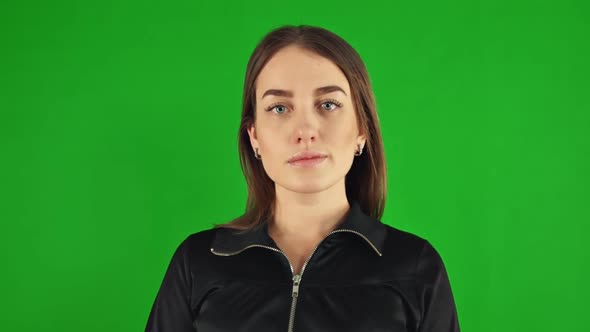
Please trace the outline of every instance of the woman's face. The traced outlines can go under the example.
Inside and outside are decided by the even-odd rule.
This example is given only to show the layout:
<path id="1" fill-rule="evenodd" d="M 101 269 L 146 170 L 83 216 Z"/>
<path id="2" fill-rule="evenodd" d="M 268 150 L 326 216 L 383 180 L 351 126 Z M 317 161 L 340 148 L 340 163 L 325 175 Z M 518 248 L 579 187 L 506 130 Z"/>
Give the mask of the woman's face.
<path id="1" fill-rule="evenodd" d="M 253 148 L 258 147 L 264 169 L 268 175 L 277 185 L 294 192 L 309 193 L 323 191 L 342 181 L 350 169 L 358 143 L 364 148 L 365 137 L 359 134 L 348 81 L 343 73 L 333 62 L 314 53 L 296 46 L 289 46 L 282 49 L 272 57 L 259 74 L 256 84 L 256 122 L 248 131 Z M 312 167 L 301 167 L 289 162 L 291 156 L 303 151 L 311 151 L 327 155 L 322 162 Z"/>

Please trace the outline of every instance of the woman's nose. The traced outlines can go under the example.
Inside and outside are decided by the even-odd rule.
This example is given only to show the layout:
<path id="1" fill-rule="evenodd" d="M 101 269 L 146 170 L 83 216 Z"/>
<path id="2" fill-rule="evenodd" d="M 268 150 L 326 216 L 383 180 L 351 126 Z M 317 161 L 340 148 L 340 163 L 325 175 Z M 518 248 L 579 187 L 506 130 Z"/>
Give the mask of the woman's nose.
<path id="1" fill-rule="evenodd" d="M 300 130 L 299 130 L 295 136 L 296 136 L 296 143 L 307 142 L 311 142 L 315 141 L 317 135 L 310 130 L 306 129 L 302 129 Z"/>
<path id="2" fill-rule="evenodd" d="M 317 139 L 319 123 L 315 110 L 308 106 L 305 108 L 300 108 L 299 112 L 295 111 L 296 114 L 294 123 L 293 134 L 294 139 L 295 143 L 306 142 L 311 142 Z"/>

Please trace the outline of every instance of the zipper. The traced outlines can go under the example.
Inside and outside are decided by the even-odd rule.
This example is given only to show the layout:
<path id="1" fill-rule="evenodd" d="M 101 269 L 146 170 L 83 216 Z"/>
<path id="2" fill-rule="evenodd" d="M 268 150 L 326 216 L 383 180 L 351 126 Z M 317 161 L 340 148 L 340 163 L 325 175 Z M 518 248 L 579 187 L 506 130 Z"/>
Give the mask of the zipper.
<path id="1" fill-rule="evenodd" d="M 291 309 L 289 318 L 288 331 L 289 332 L 293 332 L 294 317 L 298 294 L 299 292 L 299 285 L 301 278 L 301 276 L 302 275 L 298 274 L 293 276 L 293 281 L 292 298 Z"/>
<path id="2" fill-rule="evenodd" d="M 278 249 L 269 246 L 254 244 L 256 245 L 250 245 L 238 251 L 230 253 L 225 253 L 217 252 L 211 247 L 211 252 L 216 255 L 223 256 L 229 256 L 237 254 L 251 247 L 260 247 L 269 249 L 281 253 L 286 258 L 291 270 L 293 283 L 292 290 L 292 300 L 289 321 L 288 328 L 288 332 L 293 332 L 294 318 L 298 295 L 299 295 L 299 286 L 305 269 L 312 256 L 322 243 L 331 235 L 338 232 L 349 232 L 357 234 L 367 241 L 378 255 L 382 256 L 378 249 L 362 234 L 356 231 L 347 229 L 338 229 L 331 232 L 322 239 L 305 261 L 299 274 L 294 274 L 294 268 L 285 253 Z"/>

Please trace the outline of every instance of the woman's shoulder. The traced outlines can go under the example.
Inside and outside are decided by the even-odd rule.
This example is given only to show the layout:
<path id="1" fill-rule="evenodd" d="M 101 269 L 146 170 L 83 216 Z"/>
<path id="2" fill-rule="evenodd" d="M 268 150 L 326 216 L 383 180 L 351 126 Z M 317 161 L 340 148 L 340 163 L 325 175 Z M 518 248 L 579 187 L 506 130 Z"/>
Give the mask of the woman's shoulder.
<path id="1" fill-rule="evenodd" d="M 384 263 L 388 266 L 387 275 L 397 277 L 396 284 L 400 287 L 404 287 L 404 281 L 408 281 L 405 285 L 410 289 L 407 293 L 421 313 L 420 324 L 420 330 L 429 331 L 433 330 L 458 331 L 457 313 L 447 270 L 439 251 L 432 245 L 430 240 L 416 234 L 387 225 L 386 249 L 382 257 L 389 257 Z"/>
<path id="2" fill-rule="evenodd" d="M 181 242 L 180 245 L 185 247 L 191 251 L 196 250 L 202 248 L 209 248 L 210 244 L 216 233 L 217 229 L 212 227 L 213 228 L 208 228 L 188 233 Z"/>
<path id="3" fill-rule="evenodd" d="M 441 256 L 438 251 L 429 239 L 415 233 L 384 224 L 386 228 L 387 235 L 385 239 L 384 250 L 384 256 L 391 257 L 406 262 L 414 262 L 411 264 L 417 267 L 424 265 L 436 266 L 439 268 L 444 268 L 444 264 Z"/>
<path id="4" fill-rule="evenodd" d="M 408 231 L 386 224 L 384 224 L 386 232 L 385 243 L 385 247 L 391 247 L 390 249 L 396 250 L 403 249 L 407 252 L 408 251 L 413 252 L 421 250 L 428 241 L 427 239 L 415 233 Z"/>

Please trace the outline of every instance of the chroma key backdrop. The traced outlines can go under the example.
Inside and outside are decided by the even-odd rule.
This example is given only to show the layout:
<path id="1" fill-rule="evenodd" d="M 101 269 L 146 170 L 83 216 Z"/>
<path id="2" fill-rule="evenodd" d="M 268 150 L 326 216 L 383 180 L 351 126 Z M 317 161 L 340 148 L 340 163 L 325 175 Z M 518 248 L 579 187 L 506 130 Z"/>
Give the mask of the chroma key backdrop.
<path id="1" fill-rule="evenodd" d="M 244 75 L 249 55 L 263 34 L 280 25 L 317 25 L 333 31 L 348 41 L 365 60 L 375 93 L 387 158 L 388 193 L 383 222 L 430 240 L 443 257 L 453 289 L 462 332 L 581 331 L 590 326 L 588 311 L 590 192 L 590 6 L 585 0 L 315 1 L 137 1 L 24 1 L 2 1 L 0 16 L 0 331 L 142 331 L 173 251 L 186 236 L 239 216 L 245 209 L 246 187 L 238 159 L 237 140 Z"/>

